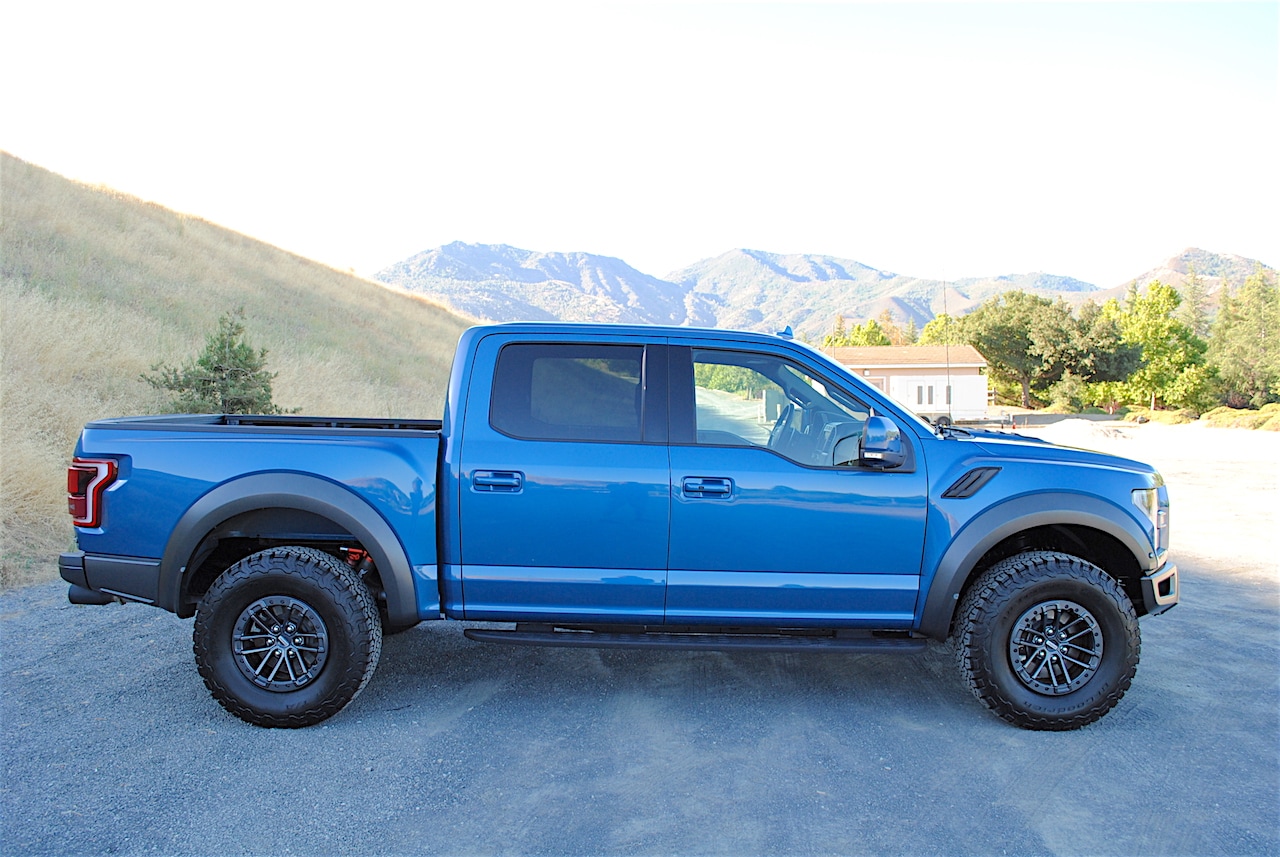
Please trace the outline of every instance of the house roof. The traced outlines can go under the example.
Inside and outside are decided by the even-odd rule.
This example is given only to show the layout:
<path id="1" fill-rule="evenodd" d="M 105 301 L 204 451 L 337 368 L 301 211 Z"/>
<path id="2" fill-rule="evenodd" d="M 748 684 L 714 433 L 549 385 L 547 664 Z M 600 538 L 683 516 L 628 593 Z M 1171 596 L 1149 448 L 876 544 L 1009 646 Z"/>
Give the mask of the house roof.
<path id="1" fill-rule="evenodd" d="M 877 346 L 855 347 L 825 347 L 821 350 L 845 367 L 941 367 L 949 365 L 953 367 L 985 367 L 988 363 L 972 345 L 952 345 L 948 346 Z"/>

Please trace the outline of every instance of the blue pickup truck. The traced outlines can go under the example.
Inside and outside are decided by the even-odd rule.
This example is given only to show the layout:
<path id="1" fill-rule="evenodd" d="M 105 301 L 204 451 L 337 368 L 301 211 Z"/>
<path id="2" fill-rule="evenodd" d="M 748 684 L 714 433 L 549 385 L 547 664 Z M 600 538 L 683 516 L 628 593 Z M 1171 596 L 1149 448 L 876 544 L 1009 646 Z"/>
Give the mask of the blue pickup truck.
<path id="1" fill-rule="evenodd" d="M 186 415 L 100 420 L 86 425 L 68 471 L 68 499 L 79 549 L 59 557 L 72 603 L 142 602 L 191 617 L 197 667 L 217 702 L 247 722 L 279 728 L 312 725 L 342 710 L 372 678 L 385 636 L 437 618 L 479 622 L 464 633 L 473 640 L 531 645 L 659 647 L 867 653 L 920 651 L 931 641 L 950 641 L 963 680 L 994 714 L 1025 728 L 1059 730 L 1082 727 L 1109 711 L 1129 687 L 1140 656 L 1139 616 L 1162 613 L 1178 601 L 1177 569 L 1168 559 L 1168 498 L 1162 477 L 1146 464 L 1021 437 L 924 422 L 823 355 L 786 336 L 681 328 L 521 323 L 471 328 L 457 345 L 442 421 L 280 416 Z"/>

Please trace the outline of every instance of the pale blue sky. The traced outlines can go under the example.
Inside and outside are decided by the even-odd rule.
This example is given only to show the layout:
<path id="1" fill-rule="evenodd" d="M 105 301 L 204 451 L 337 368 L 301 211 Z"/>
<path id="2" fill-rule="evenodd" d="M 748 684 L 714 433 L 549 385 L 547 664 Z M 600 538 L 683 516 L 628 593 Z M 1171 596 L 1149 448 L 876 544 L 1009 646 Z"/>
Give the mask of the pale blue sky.
<path id="1" fill-rule="evenodd" d="M 902 274 L 950 278 L 1043 270 L 1113 287 L 1191 245 L 1280 263 L 1278 54 L 1280 3 L 592 4 L 54 3 L 0 4 L 6 46 L 0 54 L 0 149 L 79 180 L 103 183 L 366 275 L 424 249 L 455 240 L 612 255 L 656 276 L 735 247 L 839 255 Z"/>

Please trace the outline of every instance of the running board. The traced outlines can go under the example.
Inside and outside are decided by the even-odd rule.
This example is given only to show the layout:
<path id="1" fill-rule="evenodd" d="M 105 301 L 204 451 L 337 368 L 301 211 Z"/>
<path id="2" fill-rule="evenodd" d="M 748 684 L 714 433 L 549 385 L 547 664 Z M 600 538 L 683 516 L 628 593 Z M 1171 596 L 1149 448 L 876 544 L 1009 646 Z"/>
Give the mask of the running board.
<path id="1" fill-rule="evenodd" d="M 588 648 L 674 649 L 687 650 L 745 650 L 761 652 L 896 653 L 919 653 L 927 647 L 926 639 L 900 636 L 802 636 L 731 634 L 607 633 L 603 632 L 467 629 L 463 635 L 474 641 L 519 645 Z"/>

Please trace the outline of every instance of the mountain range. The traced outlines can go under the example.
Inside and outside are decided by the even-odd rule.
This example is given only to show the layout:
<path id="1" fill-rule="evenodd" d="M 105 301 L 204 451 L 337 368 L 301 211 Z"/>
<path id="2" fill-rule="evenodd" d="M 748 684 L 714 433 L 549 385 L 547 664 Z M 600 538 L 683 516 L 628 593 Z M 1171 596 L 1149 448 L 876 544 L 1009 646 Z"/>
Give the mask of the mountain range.
<path id="1" fill-rule="evenodd" d="M 888 310 L 902 325 L 912 321 L 920 328 L 941 312 L 963 315 L 991 296 L 1016 289 L 1051 298 L 1062 297 L 1073 305 L 1122 296 L 1131 282 L 1143 286 L 1156 279 L 1182 289 L 1194 269 L 1211 297 L 1225 284 L 1233 290 L 1261 263 L 1251 259 L 1190 248 L 1115 288 L 1105 288 L 1070 277 L 1037 272 L 944 281 L 883 271 L 853 260 L 814 254 L 779 254 L 739 248 L 658 278 L 637 270 L 620 259 L 586 253 L 537 252 L 508 246 L 455 242 L 417 254 L 374 275 L 388 285 L 430 297 L 455 310 L 486 321 L 551 320 L 645 323 L 774 330 L 788 325 L 812 340 L 830 331 L 837 315 L 853 320 L 873 318 Z"/>

